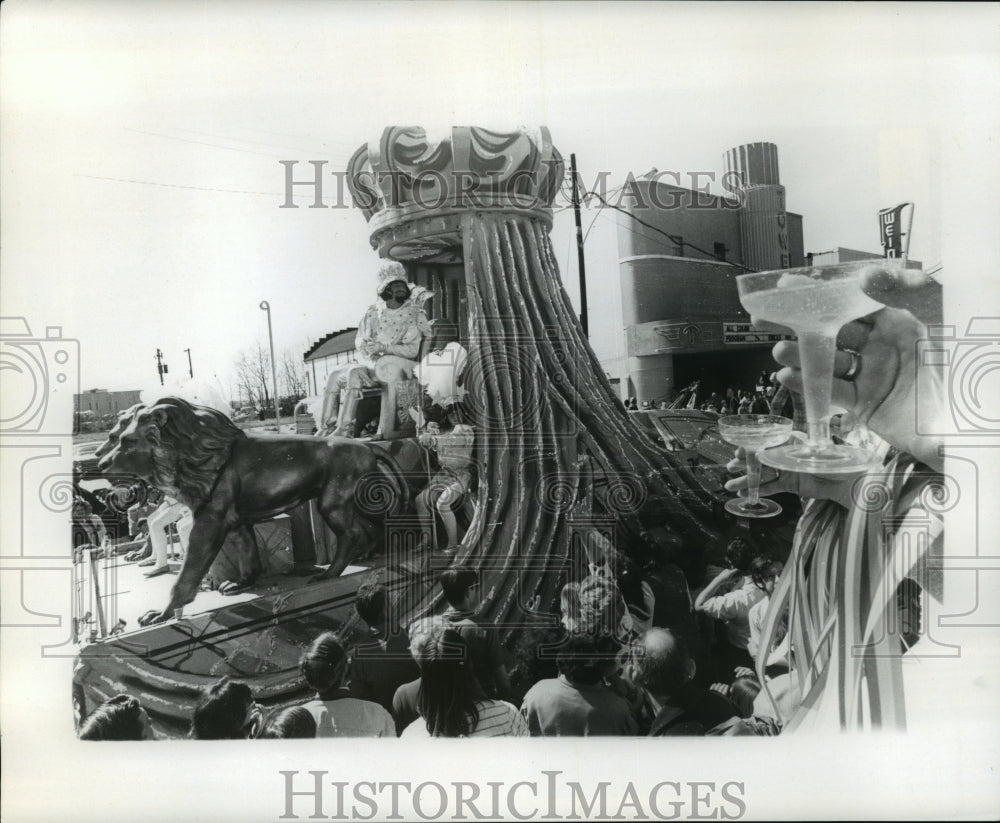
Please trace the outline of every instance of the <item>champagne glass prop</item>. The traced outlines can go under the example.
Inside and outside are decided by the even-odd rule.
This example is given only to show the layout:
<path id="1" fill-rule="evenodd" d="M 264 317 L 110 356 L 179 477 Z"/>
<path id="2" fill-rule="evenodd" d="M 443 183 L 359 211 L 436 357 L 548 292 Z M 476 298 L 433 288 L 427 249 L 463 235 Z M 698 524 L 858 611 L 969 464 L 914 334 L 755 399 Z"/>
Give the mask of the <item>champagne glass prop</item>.
<path id="1" fill-rule="evenodd" d="M 867 260 L 829 266 L 792 269 L 741 275 L 736 278 L 742 305 L 753 317 L 770 321 L 791 328 L 797 335 L 807 420 L 807 440 L 768 450 L 761 458 L 764 464 L 778 469 L 821 474 L 853 473 L 867 469 L 876 457 L 872 452 L 854 446 L 833 443 L 830 432 L 832 381 L 837 332 L 847 322 L 878 310 L 882 306 L 863 292 L 861 284 L 861 273 L 875 264 L 881 268 L 899 263 Z"/>
<path id="2" fill-rule="evenodd" d="M 783 510 L 775 501 L 759 497 L 760 471 L 759 454 L 762 450 L 781 445 L 792 435 L 793 423 L 791 419 L 774 415 L 740 414 L 720 417 L 718 423 L 720 436 L 729 443 L 743 447 L 746 455 L 747 477 L 747 497 L 731 499 L 724 505 L 727 511 L 738 516 L 750 518 L 765 518 L 775 516 Z"/>

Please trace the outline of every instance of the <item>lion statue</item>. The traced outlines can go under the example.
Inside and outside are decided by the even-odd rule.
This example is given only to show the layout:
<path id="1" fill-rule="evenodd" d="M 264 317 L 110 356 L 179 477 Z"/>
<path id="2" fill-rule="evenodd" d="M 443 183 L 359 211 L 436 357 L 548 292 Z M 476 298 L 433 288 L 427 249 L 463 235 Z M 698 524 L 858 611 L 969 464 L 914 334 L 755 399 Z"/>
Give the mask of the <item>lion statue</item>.
<path id="1" fill-rule="evenodd" d="M 337 554 L 323 576 L 337 576 L 371 544 L 374 524 L 397 507 L 408 504 L 409 488 L 389 454 L 358 441 L 335 437 L 324 438 L 295 435 L 248 435 L 216 409 L 192 405 L 179 397 L 166 397 L 135 411 L 117 434 L 117 442 L 108 442 L 99 464 L 100 471 L 137 476 L 188 506 L 195 518 L 185 558 L 165 609 L 146 613 L 139 621 L 144 626 L 170 619 L 175 610 L 191 602 L 224 542 L 242 544 L 254 558 L 252 524 L 278 516 L 314 498 L 321 516 L 337 538 Z"/>

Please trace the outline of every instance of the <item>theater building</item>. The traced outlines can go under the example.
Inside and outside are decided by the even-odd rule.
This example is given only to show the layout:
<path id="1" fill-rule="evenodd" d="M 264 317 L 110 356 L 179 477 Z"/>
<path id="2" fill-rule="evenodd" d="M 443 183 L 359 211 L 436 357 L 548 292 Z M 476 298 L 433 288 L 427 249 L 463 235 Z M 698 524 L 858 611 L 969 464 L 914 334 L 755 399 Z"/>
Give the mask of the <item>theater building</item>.
<path id="1" fill-rule="evenodd" d="M 699 396 L 732 388 L 752 388 L 758 373 L 775 369 L 770 354 L 776 336 L 756 333 L 738 299 L 735 277 L 741 273 L 807 265 L 803 251 L 802 217 L 785 208 L 785 190 L 779 179 L 777 149 L 773 143 L 753 143 L 733 148 L 725 154 L 725 174 L 720 178 L 727 195 L 722 197 L 672 184 L 665 173 L 635 182 L 634 196 L 620 200 L 630 216 L 618 215 L 618 245 L 626 355 L 623 395 L 651 401 L 668 399 L 696 379 L 701 381 Z"/>

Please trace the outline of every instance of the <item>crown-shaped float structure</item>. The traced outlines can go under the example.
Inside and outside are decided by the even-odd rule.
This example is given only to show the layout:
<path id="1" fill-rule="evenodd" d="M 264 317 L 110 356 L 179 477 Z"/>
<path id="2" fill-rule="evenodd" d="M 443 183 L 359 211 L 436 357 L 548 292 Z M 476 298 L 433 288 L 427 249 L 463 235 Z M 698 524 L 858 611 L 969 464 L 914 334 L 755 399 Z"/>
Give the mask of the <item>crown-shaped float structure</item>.
<path id="1" fill-rule="evenodd" d="M 454 263 L 462 260 L 461 216 L 472 211 L 504 211 L 539 219 L 552 226 L 551 206 L 563 176 L 564 164 L 545 127 L 499 132 L 477 127 L 453 126 L 445 138 L 432 141 L 423 127 L 386 127 L 379 140 L 363 145 L 352 157 L 348 167 L 348 185 L 356 206 L 362 210 L 371 229 L 371 243 L 381 256 L 403 261 L 435 263 Z"/>

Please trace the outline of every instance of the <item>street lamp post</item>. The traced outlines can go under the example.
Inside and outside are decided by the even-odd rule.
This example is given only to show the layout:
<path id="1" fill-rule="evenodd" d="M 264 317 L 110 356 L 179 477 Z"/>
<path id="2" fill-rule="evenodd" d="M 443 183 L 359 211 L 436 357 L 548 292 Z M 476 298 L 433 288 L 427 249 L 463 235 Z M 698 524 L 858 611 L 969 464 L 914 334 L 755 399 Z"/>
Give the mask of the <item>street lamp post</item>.
<path id="1" fill-rule="evenodd" d="M 276 364 L 273 340 L 270 306 L 268 300 L 262 300 L 259 305 L 259 308 L 267 313 L 268 329 L 272 377 L 272 387 L 276 416 L 276 422 L 277 430 L 280 434 L 280 407 L 278 393 L 276 374 Z"/>
<path id="2" fill-rule="evenodd" d="M 185 351 L 187 355 L 189 364 L 189 378 L 193 379 L 193 370 L 191 356 L 191 352 L 190 348 L 186 348 Z"/>

